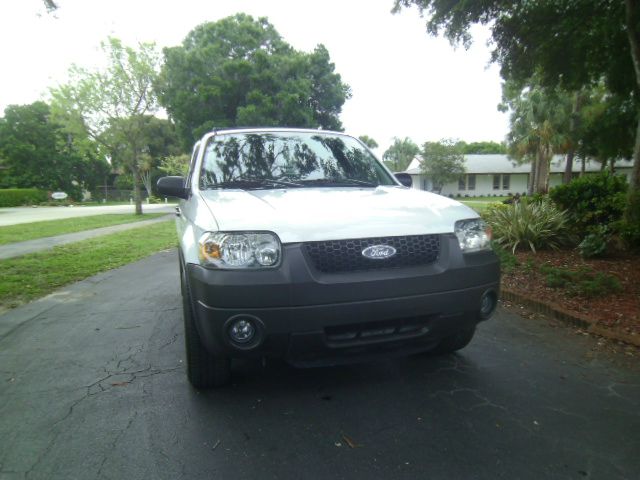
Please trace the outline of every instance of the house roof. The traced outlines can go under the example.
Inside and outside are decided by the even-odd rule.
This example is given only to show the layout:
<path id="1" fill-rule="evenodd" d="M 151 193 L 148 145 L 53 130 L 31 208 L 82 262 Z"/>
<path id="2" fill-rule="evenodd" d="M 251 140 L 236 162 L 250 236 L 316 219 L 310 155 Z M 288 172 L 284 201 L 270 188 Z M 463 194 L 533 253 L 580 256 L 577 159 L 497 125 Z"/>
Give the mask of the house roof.
<path id="1" fill-rule="evenodd" d="M 503 154 L 487 154 L 483 155 L 464 155 L 466 173 L 477 174 L 518 173 L 529 173 L 531 168 L 529 162 L 518 165 L 514 160 Z M 552 158 L 551 165 L 551 173 L 563 173 L 565 168 L 566 160 L 565 155 L 556 155 Z M 420 165 L 421 161 L 421 157 L 415 157 L 405 172 L 411 174 L 417 175 L 422 173 Z M 601 164 L 595 160 L 588 159 L 586 163 L 586 171 L 591 172 L 597 172 L 601 170 Z M 616 169 L 623 168 L 632 168 L 633 164 L 633 160 L 616 160 Z M 574 159 L 573 168 L 573 172 L 581 172 L 581 161 Z"/>

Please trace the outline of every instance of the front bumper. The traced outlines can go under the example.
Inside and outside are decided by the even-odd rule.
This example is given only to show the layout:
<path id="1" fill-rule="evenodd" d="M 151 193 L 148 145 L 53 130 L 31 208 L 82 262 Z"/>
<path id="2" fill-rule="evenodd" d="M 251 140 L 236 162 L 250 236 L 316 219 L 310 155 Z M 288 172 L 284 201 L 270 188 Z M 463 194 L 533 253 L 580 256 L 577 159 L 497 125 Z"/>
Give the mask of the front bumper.
<path id="1" fill-rule="evenodd" d="M 465 327 L 471 327 L 483 319 L 479 313 L 482 295 L 489 291 L 497 293 L 499 286 L 499 263 L 492 251 L 462 255 L 454 235 L 443 235 L 438 261 L 427 266 L 360 272 L 332 274 L 318 272 L 309 264 L 300 244 L 283 245 L 283 263 L 276 269 L 253 271 L 228 271 L 208 269 L 189 263 L 186 270 L 198 330 L 206 347 L 213 355 L 235 357 L 258 356 L 281 357 L 296 365 L 325 365 L 365 359 L 371 356 L 414 353 L 432 348 L 445 336 Z M 230 322 L 239 317 L 249 318 L 257 327 L 257 337 L 245 346 L 232 343 L 227 334 Z"/>

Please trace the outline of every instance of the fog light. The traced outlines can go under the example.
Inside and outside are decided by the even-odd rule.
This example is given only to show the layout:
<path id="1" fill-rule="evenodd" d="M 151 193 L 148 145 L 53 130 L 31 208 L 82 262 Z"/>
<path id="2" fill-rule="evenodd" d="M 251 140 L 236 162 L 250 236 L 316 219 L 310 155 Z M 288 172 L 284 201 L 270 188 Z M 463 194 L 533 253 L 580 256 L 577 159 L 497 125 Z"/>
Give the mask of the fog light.
<path id="1" fill-rule="evenodd" d="M 237 343 L 244 344 L 248 343 L 254 338 L 256 333 L 256 329 L 254 325 L 250 320 L 242 318 L 237 320 L 232 323 L 229 329 L 229 335 L 232 340 Z"/>
<path id="2" fill-rule="evenodd" d="M 485 319 L 490 317 L 497 305 L 497 294 L 493 291 L 485 291 L 481 298 L 480 312 L 481 317 Z"/>

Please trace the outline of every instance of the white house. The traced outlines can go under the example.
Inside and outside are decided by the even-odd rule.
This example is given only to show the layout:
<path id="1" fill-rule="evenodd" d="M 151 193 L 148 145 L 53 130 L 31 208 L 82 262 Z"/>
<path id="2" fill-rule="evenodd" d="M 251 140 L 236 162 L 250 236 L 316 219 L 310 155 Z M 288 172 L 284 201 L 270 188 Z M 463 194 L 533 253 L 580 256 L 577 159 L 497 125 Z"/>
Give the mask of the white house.
<path id="1" fill-rule="evenodd" d="M 460 197 L 491 196 L 504 196 L 517 193 L 523 194 L 527 192 L 531 165 L 527 163 L 519 165 L 505 154 L 486 154 L 484 155 L 464 155 L 466 174 L 456 182 L 445 184 L 440 193 L 446 196 Z M 412 176 L 412 188 L 424 190 L 432 190 L 432 184 L 427 175 L 422 172 L 420 158 L 416 156 L 405 172 Z M 565 156 L 555 155 L 551 162 L 549 186 L 553 187 L 561 184 L 566 162 Z M 625 174 L 629 182 L 633 164 L 632 160 L 618 160 L 615 164 L 616 174 Z M 594 173 L 601 171 L 601 163 L 591 160 L 587 160 L 585 168 L 586 173 Z M 573 175 L 578 176 L 581 171 L 581 160 L 575 159 L 573 165 Z"/>

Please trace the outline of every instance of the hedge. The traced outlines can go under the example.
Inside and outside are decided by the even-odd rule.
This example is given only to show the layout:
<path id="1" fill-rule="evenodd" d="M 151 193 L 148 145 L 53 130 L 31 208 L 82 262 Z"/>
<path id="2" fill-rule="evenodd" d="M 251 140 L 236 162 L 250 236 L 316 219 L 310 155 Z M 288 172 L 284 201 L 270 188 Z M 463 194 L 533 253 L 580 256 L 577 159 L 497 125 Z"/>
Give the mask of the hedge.
<path id="1" fill-rule="evenodd" d="M 0 189 L 0 207 L 13 207 L 25 205 L 39 204 L 39 203 L 47 201 L 48 195 L 46 191 L 33 188 L 29 188 L 27 189 Z"/>

